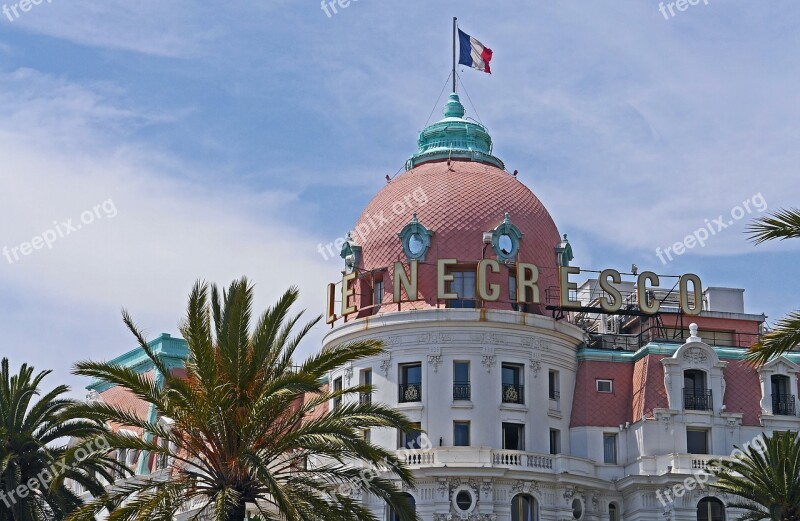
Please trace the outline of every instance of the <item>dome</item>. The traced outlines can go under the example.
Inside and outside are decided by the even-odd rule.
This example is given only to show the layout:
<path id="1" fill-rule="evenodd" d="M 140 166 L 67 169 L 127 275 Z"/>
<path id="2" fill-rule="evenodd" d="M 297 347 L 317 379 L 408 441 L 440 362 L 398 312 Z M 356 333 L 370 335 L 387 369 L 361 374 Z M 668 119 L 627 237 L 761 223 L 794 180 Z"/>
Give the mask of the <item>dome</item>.
<path id="1" fill-rule="evenodd" d="M 437 302 L 437 259 L 457 259 L 459 264 L 452 269 L 474 272 L 478 262 L 483 258 L 501 260 L 492 245 L 484 244 L 484 233 L 493 231 L 507 220 L 521 233 L 515 257 L 508 262 L 501 262 L 500 274 L 489 273 L 488 283 L 500 285 L 501 293 L 497 302 L 482 302 L 481 307 L 500 309 L 515 309 L 508 277 L 516 273 L 515 261 L 533 264 L 539 269 L 540 306 L 529 306 L 526 311 L 543 313 L 547 289 L 558 287 L 558 272 L 555 249 L 560 243 L 559 231 L 547 210 L 529 188 L 503 169 L 503 163 L 491 154 L 491 138 L 482 125 L 464 119 L 464 109 L 454 93 L 445 107 L 445 118 L 420 133 L 419 150 L 408 162 L 409 169 L 389 182 L 368 204 L 358 220 L 349 244 L 357 250 L 359 310 L 379 302 L 373 300 L 377 281 L 382 281 L 384 290 L 380 312 L 445 306 L 445 302 Z M 392 305 L 393 265 L 397 261 L 407 264 L 408 257 L 399 233 L 408 225 L 417 222 L 432 232 L 427 250 L 419 263 L 418 301 Z M 359 316 L 371 315 L 375 308 L 362 311 Z"/>
<path id="2" fill-rule="evenodd" d="M 471 161 L 456 160 L 448 166 L 446 161 L 424 163 L 400 175 L 382 189 L 368 204 L 358 221 L 357 230 L 370 230 L 357 235 L 361 249 L 360 269 L 369 271 L 392 267 L 397 260 L 406 263 L 407 259 L 398 233 L 412 220 L 414 212 L 420 223 L 433 232 L 425 260 L 419 267 L 419 302 L 405 308 L 436 307 L 436 259 L 456 259 L 465 265 L 474 265 L 483 258 L 497 258 L 490 244 L 484 253 L 483 234 L 502 224 L 506 213 L 523 234 L 519 244 L 518 261 L 536 265 L 539 269 L 540 300 L 545 301 L 545 289 L 558 286 L 555 247 L 561 242 L 558 229 L 545 207 L 527 187 L 508 173 L 494 166 Z M 501 268 L 501 274 L 494 281 L 502 286 L 501 300 L 492 307 L 510 309 L 506 268 Z M 384 303 L 391 303 L 392 295 L 391 268 L 386 273 Z M 380 311 L 392 311 L 385 306 Z"/>

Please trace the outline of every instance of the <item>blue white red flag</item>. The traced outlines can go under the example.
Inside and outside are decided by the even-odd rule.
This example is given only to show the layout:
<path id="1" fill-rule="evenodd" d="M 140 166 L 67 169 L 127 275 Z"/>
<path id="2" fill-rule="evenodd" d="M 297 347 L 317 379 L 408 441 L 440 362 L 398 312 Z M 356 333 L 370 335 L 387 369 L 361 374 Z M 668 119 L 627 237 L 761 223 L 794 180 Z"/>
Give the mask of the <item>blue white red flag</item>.
<path id="1" fill-rule="evenodd" d="M 458 31 L 460 44 L 460 51 L 459 64 L 465 65 L 472 68 L 491 74 L 490 63 L 493 54 L 491 49 L 485 46 L 477 40 L 459 29 Z"/>

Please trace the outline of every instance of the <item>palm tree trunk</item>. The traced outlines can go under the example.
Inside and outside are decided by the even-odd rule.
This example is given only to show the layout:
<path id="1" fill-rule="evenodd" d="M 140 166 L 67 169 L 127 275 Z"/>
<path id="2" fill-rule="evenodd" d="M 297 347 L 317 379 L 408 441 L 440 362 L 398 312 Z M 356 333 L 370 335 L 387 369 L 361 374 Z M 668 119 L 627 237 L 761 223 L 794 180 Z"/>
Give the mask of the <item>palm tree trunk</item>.
<path id="1" fill-rule="evenodd" d="M 227 516 L 227 521 L 245 521 L 246 515 L 246 502 L 241 501 L 236 505 L 228 509 Z"/>

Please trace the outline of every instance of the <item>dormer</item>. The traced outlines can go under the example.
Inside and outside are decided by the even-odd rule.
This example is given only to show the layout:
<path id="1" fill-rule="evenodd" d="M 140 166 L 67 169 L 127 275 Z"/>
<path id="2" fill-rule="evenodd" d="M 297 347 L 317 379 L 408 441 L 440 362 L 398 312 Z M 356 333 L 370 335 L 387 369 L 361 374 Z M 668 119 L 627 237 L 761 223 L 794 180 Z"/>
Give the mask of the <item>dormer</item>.
<path id="1" fill-rule="evenodd" d="M 722 412 L 725 384 L 723 371 L 728 362 L 721 362 L 715 350 L 701 340 L 698 334 L 698 326 L 693 323 L 690 327 L 690 336 L 685 344 L 678 349 L 673 356 L 662 360 L 665 372 L 665 377 L 664 381 L 669 403 L 669 408 L 674 410 Z"/>

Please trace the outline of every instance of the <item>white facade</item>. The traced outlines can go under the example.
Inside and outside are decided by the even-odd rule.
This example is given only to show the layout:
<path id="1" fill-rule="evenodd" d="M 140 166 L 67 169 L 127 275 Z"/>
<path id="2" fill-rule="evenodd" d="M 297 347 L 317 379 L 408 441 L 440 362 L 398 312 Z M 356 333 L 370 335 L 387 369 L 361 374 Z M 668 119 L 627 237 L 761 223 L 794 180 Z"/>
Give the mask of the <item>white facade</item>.
<path id="1" fill-rule="evenodd" d="M 761 427 L 741 427 L 742 413 L 725 413 L 723 366 L 715 350 L 694 337 L 663 360 L 665 389 L 670 407 L 654 410 L 654 417 L 613 427 L 570 427 L 573 403 L 583 398 L 574 394 L 579 354 L 585 335 L 579 327 L 547 317 L 510 311 L 470 309 L 431 309 L 378 315 L 345 323 L 332 330 L 323 341 L 326 346 L 357 340 L 380 339 L 386 344 L 386 354 L 345 368 L 330 375 L 332 386 L 339 378 L 343 386 L 364 382 L 365 371 L 370 371 L 375 390 L 372 399 L 396 407 L 425 430 L 431 445 L 407 450 L 401 447 L 401 434 L 391 429 L 368 433 L 372 442 L 394 451 L 415 470 L 416 488 L 405 491 L 412 496 L 422 520 L 462 519 L 496 521 L 519 519 L 511 514 L 512 499 L 520 493 L 535 499 L 535 521 L 608 520 L 651 521 L 657 519 L 698 520 L 698 503 L 708 496 L 717 496 L 725 505 L 732 499 L 692 486 L 713 455 L 726 456 L 761 433 Z M 706 370 L 715 399 L 710 410 L 684 410 L 681 401 L 684 369 Z M 520 367 L 523 403 L 503 403 L 503 365 Z M 420 365 L 420 401 L 403 401 L 403 366 Z M 454 362 L 469 362 L 470 399 L 454 400 Z M 710 455 L 688 454 L 686 429 L 706 429 Z M 516 450 L 504 446 L 503 424 L 523 425 L 525 445 Z M 469 422 L 469 446 L 455 446 L 454 422 Z M 381 501 L 364 498 L 378 518 L 389 520 L 392 515 Z M 670 501 L 662 491 L 684 482 L 695 488 Z M 796 365 L 788 361 L 763 370 L 790 372 L 796 380 Z M 784 416 L 773 420 L 785 428 L 800 427 L 799 418 Z M 609 441 L 613 440 L 616 463 L 607 461 Z M 551 447 L 551 432 L 560 439 L 560 447 Z M 726 519 L 735 519 L 735 510 L 727 508 Z M 557 380 L 557 389 L 551 388 L 551 380 Z"/>

